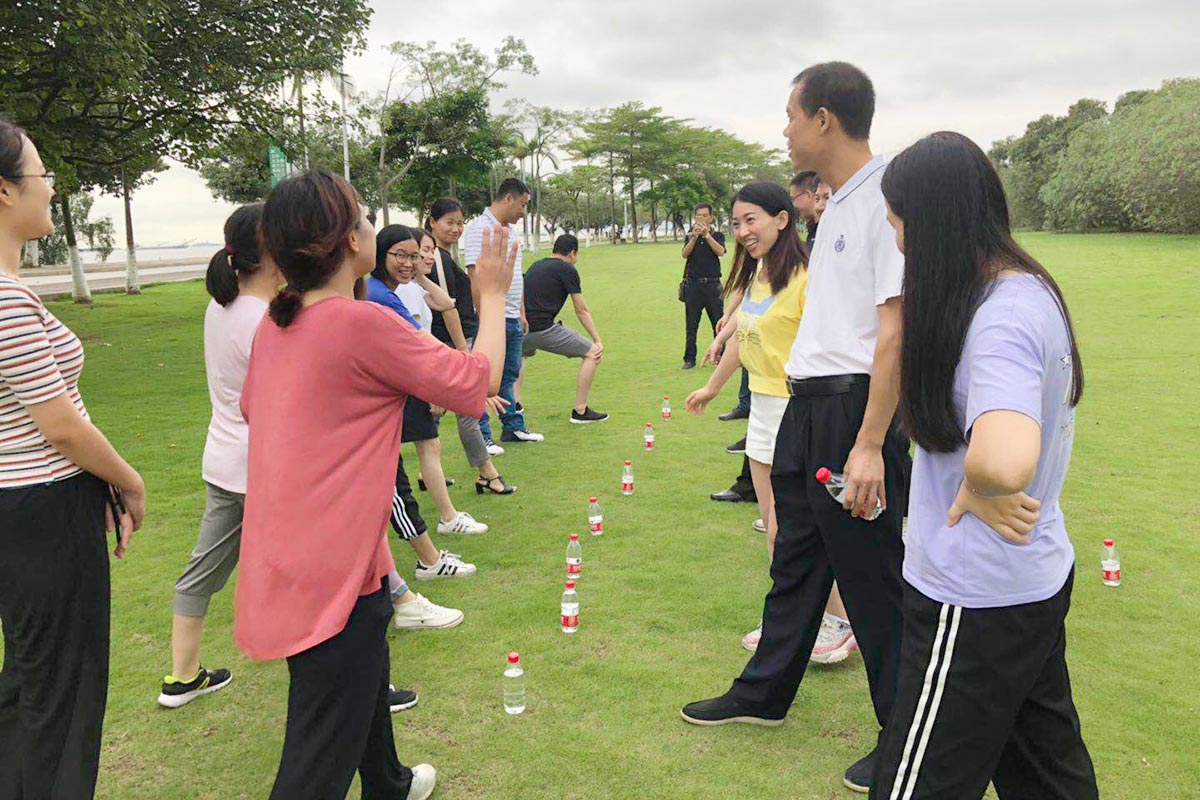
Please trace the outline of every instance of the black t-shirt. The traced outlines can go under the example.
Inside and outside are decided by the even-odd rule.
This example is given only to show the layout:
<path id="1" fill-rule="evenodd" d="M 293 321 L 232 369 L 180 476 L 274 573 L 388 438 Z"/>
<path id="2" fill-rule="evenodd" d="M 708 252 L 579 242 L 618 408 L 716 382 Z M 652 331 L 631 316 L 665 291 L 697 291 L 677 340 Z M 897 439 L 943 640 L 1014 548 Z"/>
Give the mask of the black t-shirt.
<path id="1" fill-rule="evenodd" d="M 686 273 L 688 278 L 696 279 L 703 278 L 721 278 L 721 266 L 719 258 L 712 249 L 706 238 L 701 237 L 697 239 L 695 246 L 686 261 Z M 712 236 L 723 248 L 725 241 L 724 235 L 718 231 L 711 231 Z"/>
<path id="2" fill-rule="evenodd" d="M 448 286 L 444 287 L 454 300 L 460 319 L 465 337 L 470 339 L 477 335 L 478 327 L 478 319 L 473 303 L 470 278 L 465 271 L 460 268 L 447 250 L 438 247 L 441 258 L 442 266 Z M 451 347 L 455 346 L 441 313 L 434 311 L 430 332 L 438 339 Z M 440 285 L 438 271 L 436 265 L 429 276 L 431 281 Z"/>
<path id="3" fill-rule="evenodd" d="M 809 220 L 811 221 L 806 221 L 807 231 L 806 243 L 811 247 L 814 245 L 818 227 L 818 222 Z"/>
<path id="4" fill-rule="evenodd" d="M 530 332 L 541 331 L 553 326 L 556 316 L 561 310 L 569 295 L 581 293 L 581 282 L 579 274 L 575 266 L 556 257 L 539 260 L 525 272 L 524 299 L 526 314 Z"/>

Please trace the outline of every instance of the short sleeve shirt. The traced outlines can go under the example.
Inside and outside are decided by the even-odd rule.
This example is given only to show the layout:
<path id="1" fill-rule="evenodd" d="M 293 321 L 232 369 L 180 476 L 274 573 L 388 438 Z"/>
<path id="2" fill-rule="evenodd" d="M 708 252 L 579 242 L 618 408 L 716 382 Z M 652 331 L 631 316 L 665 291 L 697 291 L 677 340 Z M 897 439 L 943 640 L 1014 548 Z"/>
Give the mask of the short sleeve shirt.
<path id="1" fill-rule="evenodd" d="M 878 306 L 901 294 L 905 262 L 895 243 L 894 232 L 887 220 L 881 182 L 886 163 L 882 157 L 874 157 L 831 197 L 820 222 L 820 231 L 810 257 L 806 309 L 787 363 L 787 375 L 799 379 L 871 372 L 878 331 Z"/>
<path id="2" fill-rule="evenodd" d="M 432 312 L 427 303 L 425 290 L 413 280 L 406 283 L 401 283 L 396 286 L 394 293 L 401 301 L 421 330 L 429 331 L 432 324 Z"/>
<path id="3" fill-rule="evenodd" d="M 542 331 L 552 326 L 556 317 L 570 295 L 582 293 L 579 271 L 575 266 L 561 259 L 554 257 L 540 260 L 531 266 L 525 277 L 525 299 L 526 315 L 530 332 Z"/>
<path id="4" fill-rule="evenodd" d="M 720 259 L 709 244 L 706 238 L 698 238 L 694 247 L 686 261 L 687 277 L 692 279 L 713 278 L 719 279 L 721 275 L 721 266 Z M 725 239 L 724 234 L 718 231 L 712 231 L 712 238 L 724 247 Z"/>
<path id="5" fill-rule="evenodd" d="M 469 270 L 478 260 L 482 247 L 483 229 L 501 225 L 489 207 L 482 214 L 467 225 L 462 236 L 463 248 L 463 264 Z M 524 291 L 522 270 L 523 248 L 521 244 L 519 229 L 510 224 L 511 240 L 518 243 L 518 248 L 512 282 L 506 296 L 505 315 L 508 320 L 520 318 Z"/>
<path id="6" fill-rule="evenodd" d="M 740 359 L 748 374 L 750 390 L 755 393 L 779 397 L 789 397 L 786 381 L 785 363 L 804 310 L 807 273 L 802 267 L 792 277 L 782 291 L 772 295 L 770 285 L 759 281 L 757 272 L 738 309 L 737 330 Z"/>
<path id="7" fill-rule="evenodd" d="M 446 283 L 444 287 L 454 301 L 465 337 L 470 340 L 477 334 L 478 320 L 473 302 L 470 278 L 447 250 L 440 248 L 438 250 Z M 436 338 L 450 346 L 454 344 L 441 312 L 433 311 L 432 315 L 433 321 L 431 332 Z M 431 281 L 441 285 L 436 267 L 429 276 Z"/>
<path id="8" fill-rule="evenodd" d="M 398 296 L 381 281 L 373 277 L 368 277 L 366 281 L 367 300 L 390 309 L 407 321 L 412 327 L 419 330 L 421 327 Z"/>
<path id="9" fill-rule="evenodd" d="M 242 294 L 224 307 L 212 299 L 206 310 L 204 325 L 204 352 L 206 376 L 212 412 L 202 459 L 202 476 L 205 481 L 229 492 L 244 494 L 246 489 L 247 454 L 249 431 L 240 409 L 240 401 L 255 332 L 268 309 L 268 304 L 260 298 Z"/>
<path id="10" fill-rule="evenodd" d="M 1069 465 L 1074 435 L 1075 410 L 1071 405 L 1073 367 L 1068 330 L 1055 296 L 1037 275 L 1016 275 L 997 278 L 976 312 L 969 327 L 952 388 L 957 419 L 968 437 L 978 417 L 995 410 L 1016 411 L 1036 421 L 1041 429 L 1041 451 L 1034 480 L 1025 491 L 1042 502 L 1041 515 L 1028 546 L 1011 544 L 970 513 L 951 529 L 945 520 L 963 479 L 966 444 L 951 453 L 932 453 L 918 447 L 912 473 L 907 544 L 903 572 L 905 579 L 925 595 L 937 601 L 970 608 L 992 608 L 1047 600 L 1062 588 L 1075 561 L 1059 500 Z"/>

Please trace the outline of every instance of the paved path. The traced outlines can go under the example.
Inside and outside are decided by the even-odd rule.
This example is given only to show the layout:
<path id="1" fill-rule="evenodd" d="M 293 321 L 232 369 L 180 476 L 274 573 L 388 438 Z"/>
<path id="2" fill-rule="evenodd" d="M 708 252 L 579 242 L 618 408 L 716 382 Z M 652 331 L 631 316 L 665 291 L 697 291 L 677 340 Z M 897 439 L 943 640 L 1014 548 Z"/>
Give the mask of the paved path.
<path id="1" fill-rule="evenodd" d="M 147 262 L 139 267 L 140 284 L 144 287 L 150 284 L 191 280 L 202 278 L 207 270 L 207 261 L 193 259 L 168 262 Z M 72 283 L 69 268 L 58 267 L 21 270 L 22 281 L 43 298 L 58 297 L 72 294 Z M 122 289 L 125 285 L 125 268 L 123 264 L 85 265 L 85 272 L 91 292 Z"/>

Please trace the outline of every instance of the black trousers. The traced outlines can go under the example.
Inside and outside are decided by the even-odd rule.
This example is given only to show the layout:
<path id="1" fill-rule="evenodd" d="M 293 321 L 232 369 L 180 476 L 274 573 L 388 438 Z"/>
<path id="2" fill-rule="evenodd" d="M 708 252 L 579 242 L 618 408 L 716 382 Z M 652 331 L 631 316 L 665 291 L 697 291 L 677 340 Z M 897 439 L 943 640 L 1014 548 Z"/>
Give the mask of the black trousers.
<path id="1" fill-rule="evenodd" d="M 891 714 L 896 688 L 901 638 L 901 568 L 902 562 L 901 517 L 893 499 L 899 497 L 905 451 L 898 436 L 887 436 L 883 449 L 888 509 L 874 521 L 851 518 L 813 477 L 822 465 L 841 472 L 863 420 L 869 387 L 864 381 L 841 395 L 791 398 L 781 423 L 771 473 L 778 529 L 771 571 L 772 586 L 765 600 L 760 646 L 730 690 L 733 696 L 768 715 L 786 715 L 805 673 L 831 587 L 836 577 L 863 657 L 877 721 L 883 726 Z"/>
<path id="2" fill-rule="evenodd" d="M 87 473 L 58 482 L 0 492 L 0 624 L 3 628 L 4 662 L 0 677 L 0 800 L 76 800 L 94 797 L 107 692 L 109 660 L 110 592 L 108 553 L 104 528 L 105 483 Z"/>
<path id="3" fill-rule="evenodd" d="M 934 601 L 906 583 L 904 593 L 904 636 L 899 688 L 894 710 L 883 737 L 871 793 L 872 798 L 906 797 L 910 800 L 965 800 L 982 797 L 990 781 L 1002 800 L 1085 800 L 1099 797 L 1093 766 L 1082 738 L 1065 659 L 1065 620 L 1070 604 L 1073 574 L 1058 593 L 1046 601 L 992 609 L 967 609 Z"/>
<path id="4" fill-rule="evenodd" d="M 688 279 L 685 291 L 685 325 L 686 341 L 683 361 L 695 362 L 697 353 L 697 333 L 702 313 L 707 313 L 715 336 L 717 323 L 723 314 L 723 302 L 721 298 L 720 281 L 718 277 L 707 279 Z"/>
<path id="5" fill-rule="evenodd" d="M 743 456 L 742 469 L 731 489 L 739 494 L 744 498 L 751 501 L 756 501 L 756 492 L 751 475 L 748 457 Z"/>
<path id="6" fill-rule="evenodd" d="M 402 454 L 398 454 L 397 471 L 390 518 L 394 529 L 402 540 L 409 541 L 427 532 L 427 524 L 422 516 L 404 465 Z"/>
<path id="7" fill-rule="evenodd" d="M 356 770 L 360 774 L 363 800 L 405 800 L 414 775 L 396 757 L 389 703 L 389 652 L 385 634 L 393 612 L 385 580 L 380 591 L 358 598 L 344 629 L 332 638 L 287 659 L 290 677 L 286 731 L 280 767 L 270 796 L 272 800 L 344 800 Z"/>

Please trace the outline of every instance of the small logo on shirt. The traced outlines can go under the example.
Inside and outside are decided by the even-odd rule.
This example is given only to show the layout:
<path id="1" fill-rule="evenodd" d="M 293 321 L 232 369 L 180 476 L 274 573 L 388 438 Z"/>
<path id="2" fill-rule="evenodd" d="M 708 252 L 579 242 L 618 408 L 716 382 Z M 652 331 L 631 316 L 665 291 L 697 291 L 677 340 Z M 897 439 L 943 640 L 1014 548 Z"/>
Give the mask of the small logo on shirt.
<path id="1" fill-rule="evenodd" d="M 840 235 L 836 241 L 834 246 L 835 252 L 841 253 L 845 247 L 845 239 L 844 235 Z"/>

